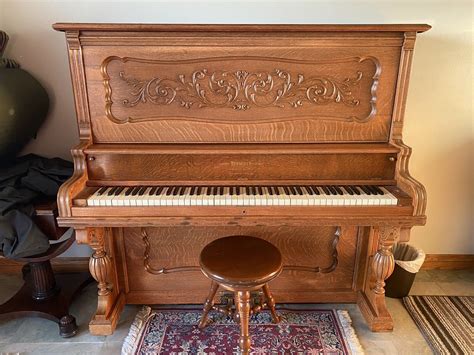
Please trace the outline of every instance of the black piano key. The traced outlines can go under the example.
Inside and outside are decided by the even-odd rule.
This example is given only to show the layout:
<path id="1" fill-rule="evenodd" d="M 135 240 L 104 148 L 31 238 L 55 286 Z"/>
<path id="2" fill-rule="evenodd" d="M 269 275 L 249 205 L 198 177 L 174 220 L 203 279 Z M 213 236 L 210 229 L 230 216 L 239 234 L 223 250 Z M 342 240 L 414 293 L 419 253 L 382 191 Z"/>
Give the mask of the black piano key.
<path id="1" fill-rule="evenodd" d="M 370 189 L 367 188 L 367 186 L 361 185 L 357 186 L 361 189 L 362 189 L 363 192 L 368 195 L 372 195 L 372 191 L 371 193 Z"/>
<path id="2" fill-rule="evenodd" d="M 337 195 L 337 192 L 334 187 L 335 186 L 329 185 L 328 188 L 332 196 L 333 195 Z"/>
<path id="3" fill-rule="evenodd" d="M 292 195 L 292 193 L 288 186 L 283 186 L 283 190 L 284 190 L 286 195 Z"/>
<path id="4" fill-rule="evenodd" d="M 168 187 L 168 188 L 165 194 L 166 196 L 170 196 L 172 194 L 174 187 L 170 187 L 172 186 Z"/>
<path id="5" fill-rule="evenodd" d="M 125 196 L 129 196 L 131 193 L 133 189 L 132 187 L 126 187 L 125 192 Z"/>
<path id="6" fill-rule="evenodd" d="M 155 193 L 156 196 L 160 195 L 164 189 L 165 187 L 163 186 L 159 186 L 161 187 L 158 187 Z"/>
<path id="7" fill-rule="evenodd" d="M 206 187 L 207 191 L 206 189 L 206 195 L 209 196 L 211 195 L 212 188 L 210 187 Z"/>
<path id="8" fill-rule="evenodd" d="M 352 190 L 356 195 L 361 195 L 361 192 L 360 191 L 356 186 L 350 185 L 350 187 Z"/>
<path id="9" fill-rule="evenodd" d="M 307 193 L 309 195 L 314 195 L 314 194 L 313 190 L 309 187 L 311 186 L 306 186 L 304 187 L 305 193 Z"/>
<path id="10" fill-rule="evenodd" d="M 108 188 L 109 187 L 103 187 L 99 188 L 99 189 L 97 193 L 98 195 L 102 195 Z"/>
<path id="11" fill-rule="evenodd" d="M 138 193 L 141 187 L 139 186 L 138 186 L 134 188 L 133 189 L 131 193 L 132 196 L 136 196 Z"/>
<path id="12" fill-rule="evenodd" d="M 350 186 L 344 186 L 344 190 L 347 191 L 348 194 L 350 195 L 354 195 L 354 192 Z"/>
<path id="13" fill-rule="evenodd" d="M 270 195 L 274 195 L 274 191 L 272 186 L 268 186 L 267 189 Z"/>
<path id="14" fill-rule="evenodd" d="M 190 191 L 190 195 L 195 195 L 197 188 L 196 186 L 193 186 Z"/>
<path id="15" fill-rule="evenodd" d="M 312 190 L 316 195 L 320 195 L 320 192 L 318 188 L 316 187 L 318 186 L 310 186 L 310 187 Z"/>
<path id="16" fill-rule="evenodd" d="M 181 186 L 178 191 L 178 195 L 181 196 L 183 196 L 185 192 L 187 187 L 185 186 Z"/>
<path id="17" fill-rule="evenodd" d="M 294 189 L 296 189 L 296 191 L 298 195 L 302 195 L 304 194 L 302 190 L 299 186 L 295 186 Z"/>
<path id="18" fill-rule="evenodd" d="M 236 187 L 235 186 L 236 194 L 238 197 L 240 194 L 240 186 Z"/>
<path id="19" fill-rule="evenodd" d="M 198 196 L 202 194 L 203 189 L 202 186 L 198 186 L 196 191 L 196 195 L 198 195 Z"/>
<path id="20" fill-rule="evenodd" d="M 115 191 L 114 195 L 117 196 L 121 194 L 125 187 L 120 187 Z"/>
<path id="21" fill-rule="evenodd" d="M 260 186 L 257 187 L 258 193 L 259 195 L 263 196 L 264 192 L 262 187 Z"/>
<path id="22" fill-rule="evenodd" d="M 379 195 L 383 195 L 385 194 L 383 190 L 382 190 L 377 186 L 373 186 L 373 187 L 375 190 Z"/>
<path id="23" fill-rule="evenodd" d="M 324 185 L 320 187 L 324 190 L 323 191 L 326 195 L 330 195 L 332 194 L 328 187 L 328 186 L 327 186 Z"/>
<path id="24" fill-rule="evenodd" d="M 246 195 L 250 195 L 251 194 L 250 191 L 250 186 L 246 186 L 245 189 L 245 193 Z"/>
<path id="25" fill-rule="evenodd" d="M 225 187 L 221 186 L 219 188 L 219 195 L 222 196 L 224 195 L 224 188 Z"/>
<path id="26" fill-rule="evenodd" d="M 367 187 L 373 195 L 377 195 L 378 194 L 377 192 L 372 185 L 367 185 Z"/>
<path id="27" fill-rule="evenodd" d="M 342 195 L 344 194 L 342 190 L 341 190 L 339 186 L 334 186 L 332 187 L 336 190 L 337 194 Z"/>
<path id="28" fill-rule="evenodd" d="M 108 196 L 112 196 L 118 188 L 119 187 L 114 187 L 112 188 L 111 188 L 107 194 Z"/>
<path id="29" fill-rule="evenodd" d="M 138 195 L 141 196 L 143 196 L 147 188 L 148 187 L 144 186 L 143 187 L 142 186 L 138 192 Z"/>

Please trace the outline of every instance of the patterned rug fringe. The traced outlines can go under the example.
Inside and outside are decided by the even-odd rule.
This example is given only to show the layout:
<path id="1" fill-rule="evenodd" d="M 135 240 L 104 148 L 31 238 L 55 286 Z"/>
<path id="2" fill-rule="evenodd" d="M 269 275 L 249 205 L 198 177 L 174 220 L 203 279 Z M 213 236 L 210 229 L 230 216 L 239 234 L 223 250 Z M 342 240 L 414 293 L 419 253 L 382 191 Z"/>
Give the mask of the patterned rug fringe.
<path id="1" fill-rule="evenodd" d="M 148 306 L 143 306 L 141 310 L 137 314 L 131 326 L 128 334 L 124 341 L 122 348 L 122 355 L 127 355 L 132 354 L 137 347 L 141 337 L 143 330 L 146 330 L 145 324 L 149 319 L 152 314 L 152 309 Z"/>
<path id="2" fill-rule="evenodd" d="M 350 348 L 351 354 L 358 354 L 363 355 L 364 351 L 352 325 L 352 321 L 349 314 L 348 310 L 337 310 L 338 317 L 346 339 Z"/>
<path id="3" fill-rule="evenodd" d="M 157 314 L 148 306 L 143 306 L 138 312 L 123 343 L 121 353 L 123 355 L 132 355 L 137 353 L 142 345 L 144 333 L 151 324 L 153 318 Z M 337 313 L 336 321 L 339 325 L 340 333 L 342 333 L 349 354 L 356 355 L 363 355 L 364 351 L 354 330 L 348 310 L 334 310 L 332 312 Z"/>

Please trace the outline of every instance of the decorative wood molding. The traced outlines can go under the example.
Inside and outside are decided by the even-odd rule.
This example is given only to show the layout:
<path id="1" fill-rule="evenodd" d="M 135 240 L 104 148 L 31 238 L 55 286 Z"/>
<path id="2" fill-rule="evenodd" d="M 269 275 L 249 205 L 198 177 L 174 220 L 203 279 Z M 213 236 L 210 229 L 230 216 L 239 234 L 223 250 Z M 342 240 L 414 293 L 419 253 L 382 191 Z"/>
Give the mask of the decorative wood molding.
<path id="1" fill-rule="evenodd" d="M 409 161 L 411 154 L 411 149 L 409 146 L 405 145 L 402 139 L 394 139 L 393 144 L 400 149 L 397 160 L 396 179 L 399 186 L 413 198 L 414 216 L 424 216 L 427 202 L 427 195 L 425 187 L 417 180 L 410 175 L 409 168 Z"/>
<path id="2" fill-rule="evenodd" d="M 141 228 L 142 240 L 144 244 L 144 267 L 147 272 L 155 275 L 166 274 L 176 272 L 196 271 L 200 271 L 200 266 L 185 266 L 168 268 L 164 267 L 158 268 L 151 266 L 150 261 L 150 251 L 151 247 L 148 239 L 148 235 L 145 228 Z"/>
<path id="3" fill-rule="evenodd" d="M 470 269 L 474 270 L 474 254 L 427 254 L 424 262 L 421 269 L 424 270 L 457 270 Z"/>
<path id="4" fill-rule="evenodd" d="M 66 38 L 68 45 L 69 60 L 75 104 L 80 140 L 90 140 L 91 136 L 90 117 L 88 98 L 84 68 L 83 55 L 80 40 L 80 31 L 66 31 Z"/>
<path id="5" fill-rule="evenodd" d="M 71 150 L 74 166 L 74 171 L 72 176 L 60 186 L 57 197 L 59 215 L 62 217 L 71 217 L 72 198 L 83 189 L 88 178 L 87 171 L 86 157 L 84 151 L 90 143 L 84 141 Z"/>
<path id="6" fill-rule="evenodd" d="M 263 108 L 290 108 L 297 109 L 307 104 L 323 106 L 333 103 L 354 107 L 361 105 L 361 100 L 353 96 L 352 90 L 360 85 L 363 75 L 362 70 L 355 70 L 353 76 L 342 79 L 335 78 L 330 75 L 307 75 L 302 72 L 295 73 L 276 67 L 272 70 L 250 71 L 243 68 L 236 70 L 222 69 L 213 71 L 203 67 L 186 74 L 178 72 L 174 78 L 155 74 L 152 78 L 140 79 L 129 73 L 123 67 L 118 73 L 118 78 L 131 88 L 127 97 L 121 98 L 122 106 L 126 108 L 132 108 L 138 105 L 149 103 L 160 106 L 174 105 L 189 110 L 207 108 L 219 108 L 243 111 L 256 107 Z M 102 61 L 101 70 L 105 90 L 106 116 L 115 123 L 140 122 L 160 119 L 166 117 L 137 117 L 129 116 L 120 118 L 113 114 L 112 109 L 113 105 L 111 79 L 108 67 L 111 62 L 118 61 L 122 63 L 133 62 L 146 64 L 167 65 L 200 64 L 225 61 L 248 60 L 263 62 L 273 62 L 280 66 L 289 63 L 319 65 L 370 61 L 374 63 L 374 72 L 371 76 L 372 83 L 370 87 L 370 112 L 364 117 L 353 116 L 343 117 L 332 117 L 330 119 L 360 122 L 367 122 L 376 115 L 376 95 L 381 66 L 376 57 L 356 57 L 331 61 L 310 61 L 260 57 L 227 57 L 172 61 L 152 60 L 136 58 L 111 56 Z"/>
<path id="7" fill-rule="evenodd" d="M 305 271 L 317 273 L 329 273 L 335 270 L 338 264 L 338 253 L 337 248 L 338 244 L 341 234 L 341 227 L 337 227 L 335 232 L 333 241 L 332 246 L 333 249 L 332 254 L 332 264 L 325 268 L 322 268 L 318 266 L 312 267 L 291 265 L 283 267 L 283 270 L 288 271 L 288 270 L 297 271 Z"/>
<path id="8" fill-rule="evenodd" d="M 392 138 L 402 139 L 402 131 L 408 90 L 410 73 L 412 63 L 413 51 L 416 38 L 416 32 L 408 32 L 404 34 L 404 43 L 402 47 L 396 91 L 395 101 L 393 111 Z"/>

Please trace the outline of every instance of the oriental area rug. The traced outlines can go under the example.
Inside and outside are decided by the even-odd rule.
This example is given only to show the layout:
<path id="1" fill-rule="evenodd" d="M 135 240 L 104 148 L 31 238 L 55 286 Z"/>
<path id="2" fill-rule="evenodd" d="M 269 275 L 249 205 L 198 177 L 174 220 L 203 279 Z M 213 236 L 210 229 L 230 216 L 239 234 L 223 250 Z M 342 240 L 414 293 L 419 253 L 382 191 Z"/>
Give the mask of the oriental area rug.
<path id="1" fill-rule="evenodd" d="M 464 296 L 409 296 L 402 299 L 406 308 L 435 354 L 474 354 L 474 297 Z"/>
<path id="2" fill-rule="evenodd" d="M 122 354 L 190 354 L 239 354 L 238 343 L 240 326 L 231 319 L 216 312 L 211 312 L 209 316 L 211 322 L 203 329 L 199 329 L 197 325 L 202 313 L 200 309 L 155 309 L 145 306 L 138 313 L 124 342 L 122 349 Z M 363 354 L 363 351 L 351 325 L 351 320 L 347 311 L 339 310 L 299 310 L 279 309 L 278 313 L 282 318 L 281 324 L 273 324 L 269 313 L 264 311 L 251 317 L 249 330 L 252 337 L 252 343 L 251 354 Z"/>

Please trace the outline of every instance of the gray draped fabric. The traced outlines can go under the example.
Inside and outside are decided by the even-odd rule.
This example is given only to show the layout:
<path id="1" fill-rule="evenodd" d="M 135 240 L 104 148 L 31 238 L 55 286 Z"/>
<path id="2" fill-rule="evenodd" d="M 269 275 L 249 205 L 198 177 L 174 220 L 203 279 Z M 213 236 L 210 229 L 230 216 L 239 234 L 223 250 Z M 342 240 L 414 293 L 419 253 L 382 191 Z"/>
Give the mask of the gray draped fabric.
<path id="1" fill-rule="evenodd" d="M 45 252 L 49 247 L 49 240 L 35 224 L 32 219 L 34 212 L 33 204 L 37 199 L 46 197 L 55 198 L 60 185 L 73 173 L 73 163 L 57 158 L 49 159 L 30 154 L 19 158 L 5 166 L 0 167 L 0 249 L 6 257 L 13 258 L 30 256 Z"/>

